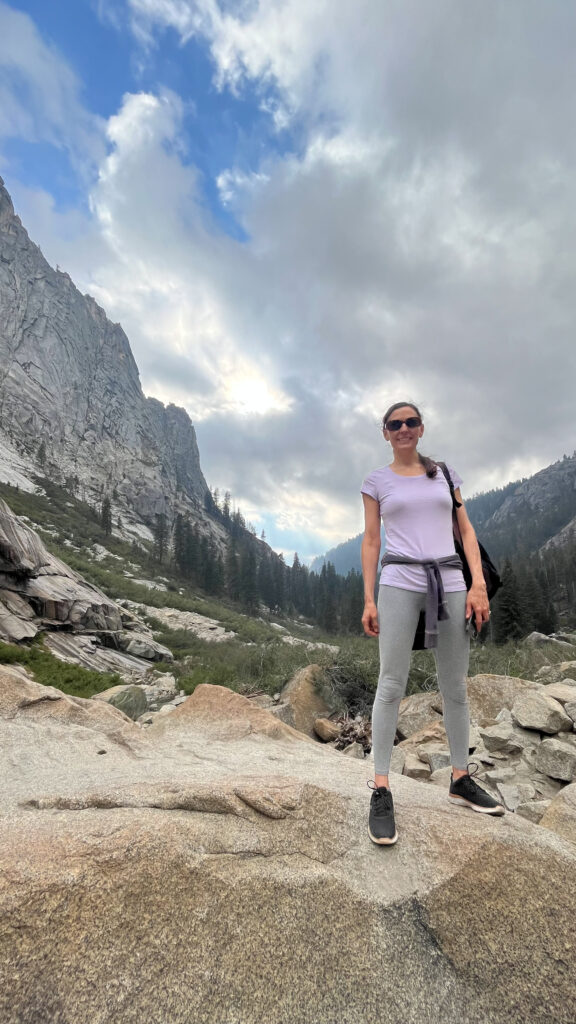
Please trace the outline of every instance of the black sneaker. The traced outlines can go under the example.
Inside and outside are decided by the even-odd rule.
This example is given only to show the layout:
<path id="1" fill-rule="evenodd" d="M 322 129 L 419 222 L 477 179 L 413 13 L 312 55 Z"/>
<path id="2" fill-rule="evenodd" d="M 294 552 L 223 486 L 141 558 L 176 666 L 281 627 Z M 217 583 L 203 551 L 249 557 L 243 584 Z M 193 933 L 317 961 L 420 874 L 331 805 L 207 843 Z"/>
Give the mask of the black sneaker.
<path id="1" fill-rule="evenodd" d="M 451 774 L 449 797 L 451 802 L 468 806 L 475 811 L 495 815 L 502 815 L 506 812 L 504 806 L 500 804 L 478 785 L 469 773 L 454 781 Z M 476 770 L 471 774 L 476 774 L 479 769 L 478 765 L 472 761 Z"/>
<path id="2" fill-rule="evenodd" d="M 368 829 L 371 840 L 378 845 L 391 845 L 395 843 L 398 837 L 395 827 L 393 799 L 391 791 L 385 787 L 376 787 L 374 783 L 369 782 L 368 786 L 373 790 L 371 798 Z"/>

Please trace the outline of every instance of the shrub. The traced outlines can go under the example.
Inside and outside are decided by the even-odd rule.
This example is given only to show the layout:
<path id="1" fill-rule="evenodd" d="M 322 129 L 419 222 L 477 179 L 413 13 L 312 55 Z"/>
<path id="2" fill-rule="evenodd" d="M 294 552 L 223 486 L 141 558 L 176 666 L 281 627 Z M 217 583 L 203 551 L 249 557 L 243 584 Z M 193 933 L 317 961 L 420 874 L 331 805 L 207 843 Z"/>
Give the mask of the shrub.
<path id="1" fill-rule="evenodd" d="M 0 642 L 0 664 L 19 664 L 28 668 L 36 681 L 47 686 L 53 686 L 69 695 L 88 698 L 99 692 L 122 682 L 120 675 L 113 673 L 103 673 L 85 669 L 79 666 L 62 662 L 43 646 L 41 641 L 28 646 L 18 646 Z"/>

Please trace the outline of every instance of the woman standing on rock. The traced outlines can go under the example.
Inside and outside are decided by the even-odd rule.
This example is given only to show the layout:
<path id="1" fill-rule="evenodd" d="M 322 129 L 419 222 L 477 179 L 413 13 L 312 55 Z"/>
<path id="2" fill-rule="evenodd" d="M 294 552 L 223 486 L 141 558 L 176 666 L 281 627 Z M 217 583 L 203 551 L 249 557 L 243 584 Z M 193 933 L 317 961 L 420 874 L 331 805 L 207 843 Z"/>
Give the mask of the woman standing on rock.
<path id="1" fill-rule="evenodd" d="M 393 800 L 388 777 L 400 702 L 405 692 L 414 637 L 421 610 L 426 613 L 426 646 L 434 649 L 452 765 L 449 799 L 483 813 L 504 814 L 504 808 L 480 788 L 468 772 L 469 716 L 466 684 L 469 656 L 469 635 L 466 622 L 474 620 L 478 631 L 489 618 L 490 610 L 476 535 L 463 505 L 457 511 L 462 542 L 473 580 L 467 592 L 460 561 L 455 551 L 452 524 L 452 499 L 448 483 L 437 464 L 416 450 L 425 428 L 419 410 L 413 403 L 399 402 L 390 407 L 383 418 L 383 435 L 392 447 L 393 462 L 369 474 L 361 488 L 366 516 L 362 551 L 365 603 L 362 622 L 366 635 L 379 637 L 380 675 L 371 718 L 375 772 L 369 819 L 370 839 L 381 846 L 397 842 Z M 381 518 L 387 535 L 377 608 L 374 595 L 381 541 L 380 526 Z M 454 470 L 449 469 L 457 501 L 461 502 L 459 487 L 462 481 Z"/>

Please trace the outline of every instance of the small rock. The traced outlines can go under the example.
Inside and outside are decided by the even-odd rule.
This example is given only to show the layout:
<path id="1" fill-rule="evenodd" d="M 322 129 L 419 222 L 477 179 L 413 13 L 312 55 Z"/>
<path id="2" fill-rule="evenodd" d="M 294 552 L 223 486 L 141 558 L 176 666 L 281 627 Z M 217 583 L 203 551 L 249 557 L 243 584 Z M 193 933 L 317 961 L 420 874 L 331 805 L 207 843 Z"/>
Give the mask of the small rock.
<path id="1" fill-rule="evenodd" d="M 501 766 L 491 770 L 486 771 L 484 777 L 489 780 L 495 785 L 499 783 L 507 783 L 516 778 L 517 772 L 514 767 L 509 767 Z"/>
<path id="2" fill-rule="evenodd" d="M 502 782 L 497 784 L 497 789 L 507 809 L 513 812 L 521 804 L 532 799 L 536 796 L 536 792 L 535 787 L 528 783 L 510 784 Z"/>
<path id="3" fill-rule="evenodd" d="M 573 685 L 570 681 L 561 681 L 563 682 L 550 683 L 545 686 L 543 693 L 556 700 L 563 705 L 572 701 L 576 701 L 576 684 Z"/>
<path id="4" fill-rule="evenodd" d="M 406 757 L 406 752 L 399 746 L 397 745 L 393 747 L 390 764 L 390 772 L 398 774 L 403 774 Z"/>
<path id="5" fill-rule="evenodd" d="M 132 685 L 129 684 L 112 687 L 98 694 L 93 695 L 92 699 L 106 702 L 120 710 L 130 718 L 135 721 L 146 711 L 147 705 L 147 699 L 142 687 L 138 685 Z"/>
<path id="6" fill-rule="evenodd" d="M 430 767 L 432 773 L 451 764 L 451 756 L 449 750 L 437 744 L 431 743 L 417 746 L 416 751 L 418 758 Z"/>
<path id="7" fill-rule="evenodd" d="M 555 779 L 571 782 L 576 776 L 576 741 L 574 744 L 554 738 L 547 738 L 541 742 L 538 748 L 535 760 L 536 767 L 545 774 Z"/>
<path id="8" fill-rule="evenodd" d="M 515 813 L 536 824 L 539 823 L 543 815 L 548 808 L 551 802 L 550 800 L 531 800 L 527 802 L 519 804 L 515 809 Z"/>
<path id="9" fill-rule="evenodd" d="M 338 723 L 326 718 L 316 718 L 313 724 L 313 730 L 320 739 L 325 742 L 330 742 L 336 740 L 340 734 L 340 726 Z"/>
<path id="10" fill-rule="evenodd" d="M 441 719 L 429 723 L 401 741 L 400 746 L 405 747 L 410 745 L 414 747 L 418 745 L 430 742 L 435 742 L 443 744 L 447 742 L 445 727 Z"/>
<path id="11" fill-rule="evenodd" d="M 448 766 L 437 769 L 430 774 L 429 782 L 443 788 L 448 792 L 450 784 L 452 771 L 451 767 L 449 764 Z"/>
<path id="12" fill-rule="evenodd" d="M 543 666 L 536 674 L 537 680 L 547 682 L 566 681 L 566 679 L 576 677 L 576 661 L 563 662 L 555 665 Z"/>
<path id="13" fill-rule="evenodd" d="M 350 744 L 343 749 L 342 753 L 347 756 L 359 759 L 364 759 L 364 751 L 363 746 L 359 743 L 355 742 Z"/>
<path id="14" fill-rule="evenodd" d="M 408 751 L 406 755 L 402 774 L 414 779 L 424 781 L 430 778 L 431 770 L 429 766 L 423 763 L 415 753 Z"/>

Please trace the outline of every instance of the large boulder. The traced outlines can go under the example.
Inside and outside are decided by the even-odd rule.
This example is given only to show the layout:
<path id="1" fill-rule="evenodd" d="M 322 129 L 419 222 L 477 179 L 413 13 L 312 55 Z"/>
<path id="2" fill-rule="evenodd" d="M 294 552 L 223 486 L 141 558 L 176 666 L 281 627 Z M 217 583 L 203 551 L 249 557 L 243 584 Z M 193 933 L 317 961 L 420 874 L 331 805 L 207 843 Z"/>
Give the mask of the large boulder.
<path id="1" fill-rule="evenodd" d="M 282 709 L 282 721 L 310 737 L 315 736 L 314 725 L 317 718 L 325 717 L 334 709 L 329 707 L 321 691 L 321 685 L 324 671 L 317 665 L 309 665 L 297 671 L 293 677 L 282 690 L 280 701 Z"/>
<path id="2" fill-rule="evenodd" d="M 489 726 L 481 727 L 479 731 L 487 751 L 492 752 L 498 751 L 507 754 L 519 753 L 539 742 L 539 735 L 517 726 L 511 721 L 503 720 Z"/>
<path id="3" fill-rule="evenodd" d="M 548 684 L 544 686 L 543 694 L 556 700 L 560 703 L 564 705 L 572 701 L 576 700 L 576 681 L 570 680 Z"/>
<path id="4" fill-rule="evenodd" d="M 551 665 L 547 665 L 540 668 L 536 674 L 536 679 L 545 683 L 558 682 L 568 678 L 572 679 L 576 679 L 576 661 L 572 660 Z"/>
<path id="5" fill-rule="evenodd" d="M 576 778 L 576 741 L 569 737 L 558 738 L 546 738 L 537 748 L 535 762 L 537 769 L 551 778 L 569 782 Z"/>
<path id="6" fill-rule="evenodd" d="M 467 688 L 471 719 L 479 724 L 487 724 L 495 720 L 503 708 L 511 709 L 517 698 L 525 693 L 542 690 L 542 684 L 529 680 L 513 677 L 490 674 L 479 674 L 469 678 Z"/>
<path id="7" fill-rule="evenodd" d="M 131 631 L 119 634 L 114 638 L 120 650 L 124 651 L 136 658 L 154 661 L 162 661 L 171 662 L 175 659 L 173 653 L 166 647 L 155 640 L 148 634 Z"/>
<path id="8" fill-rule="evenodd" d="M 572 728 L 572 721 L 565 712 L 561 703 L 552 697 L 540 692 L 519 695 L 512 708 L 512 717 L 517 724 L 524 729 L 535 730 L 549 734 L 553 734 Z"/>
<path id="9" fill-rule="evenodd" d="M 442 697 L 437 691 L 414 694 L 401 699 L 397 724 L 397 731 L 402 740 L 410 737 L 415 733 L 430 726 L 438 725 L 442 727 Z"/>
<path id="10" fill-rule="evenodd" d="M 576 838 L 576 781 L 563 788 L 559 794 L 549 803 L 540 819 L 540 824 L 546 828 L 550 829 L 565 838 L 574 842 Z"/>
<path id="11" fill-rule="evenodd" d="M 31 729 L 31 736 L 36 729 L 51 729 L 56 726 L 73 727 L 79 736 L 78 730 L 89 730 L 93 735 L 98 733 L 123 746 L 129 746 L 133 743 L 138 743 L 139 731 L 124 713 L 107 703 L 68 695 L 51 686 L 44 686 L 32 680 L 23 669 L 12 666 L 0 666 L 0 721 L 12 722 L 16 725 L 24 724 Z"/>
<path id="12" fill-rule="evenodd" d="M 199 686 L 181 706 L 143 731 L 113 708 L 93 700 L 75 706 L 78 718 L 38 716 L 33 708 L 65 706 L 66 698 L 33 685 L 24 702 L 19 677 L 2 687 L 9 696 L 0 707 L 1 832 L 0 837 L 0 960 L 7 983 L 0 987 L 0 1019 L 8 1024 L 42 1021 L 107 1024 L 165 1021 L 174 1024 L 354 1024 L 385 1019 L 415 1024 L 509 1024 L 526 1020 L 563 1023 L 571 1012 L 576 949 L 568 940 L 576 913 L 576 889 L 568 883 L 576 868 L 576 845 L 513 814 L 498 820 L 449 805 L 445 790 L 396 775 L 392 779 L 400 840 L 391 850 L 373 846 L 366 835 L 368 766 L 304 737 L 249 700 L 220 687 Z M 112 726 L 121 728 L 124 742 L 112 742 Z"/>
<path id="13" fill-rule="evenodd" d="M 566 649 L 567 652 L 573 649 L 573 643 L 535 631 L 525 637 L 523 642 L 528 646 L 535 647 L 547 646 L 559 649 Z"/>
<path id="14" fill-rule="evenodd" d="M 136 722 L 143 713 L 147 710 L 148 704 L 145 693 L 140 686 L 132 684 L 125 684 L 112 687 L 93 696 L 93 699 L 104 701 L 123 712 L 127 717 Z"/>

